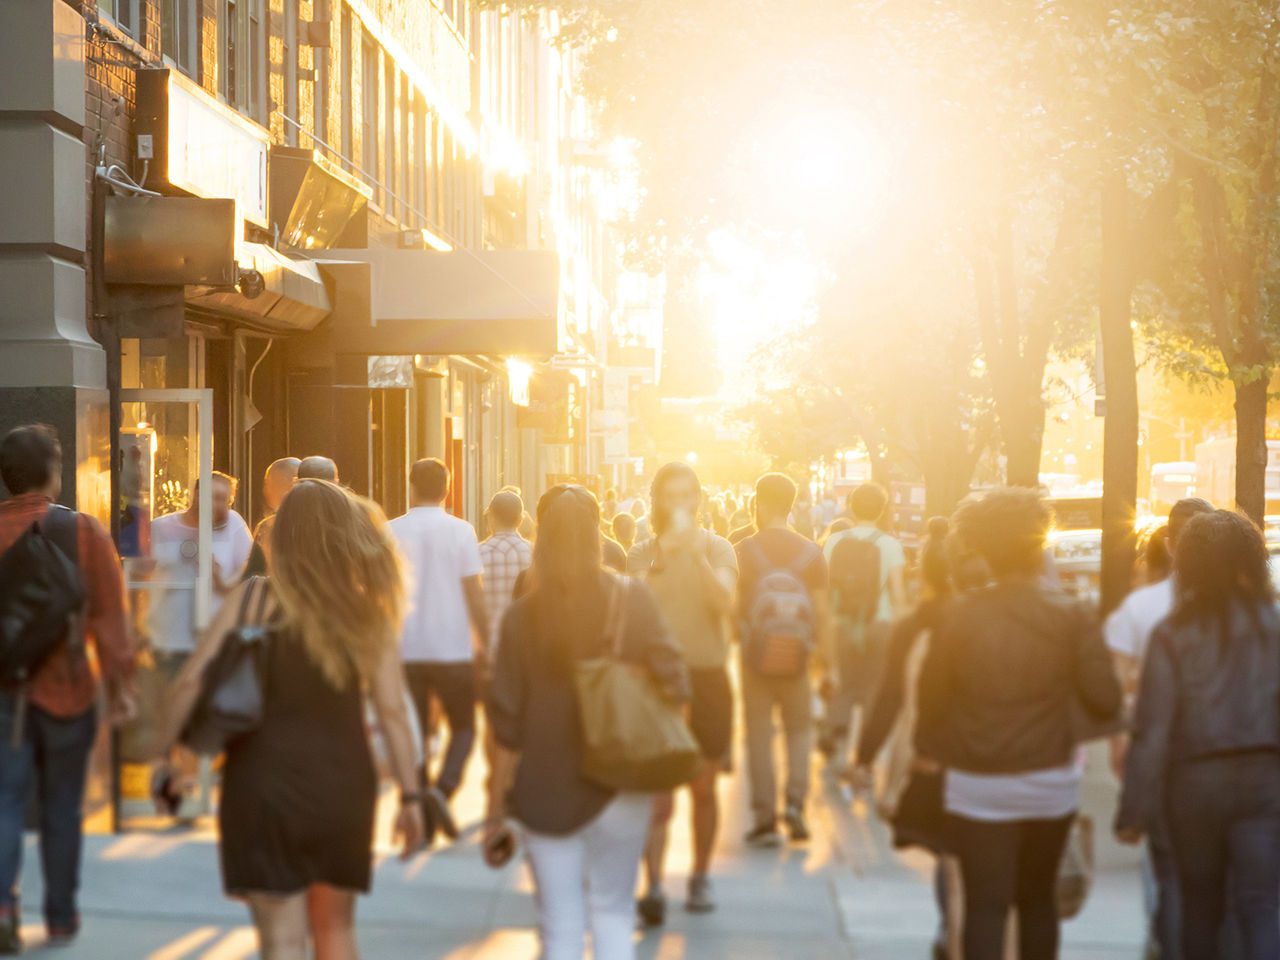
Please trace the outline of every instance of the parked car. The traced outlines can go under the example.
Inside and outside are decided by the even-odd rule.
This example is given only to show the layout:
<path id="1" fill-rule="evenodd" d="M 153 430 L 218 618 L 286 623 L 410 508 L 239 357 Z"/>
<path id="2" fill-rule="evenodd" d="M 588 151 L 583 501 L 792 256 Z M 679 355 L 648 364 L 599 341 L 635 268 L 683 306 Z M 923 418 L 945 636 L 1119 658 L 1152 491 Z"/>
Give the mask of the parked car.
<path id="1" fill-rule="evenodd" d="M 1056 530 L 1050 537 L 1049 546 L 1060 583 L 1064 590 L 1081 599 L 1096 603 L 1100 600 L 1101 546 L 1101 529 L 1096 529 Z"/>

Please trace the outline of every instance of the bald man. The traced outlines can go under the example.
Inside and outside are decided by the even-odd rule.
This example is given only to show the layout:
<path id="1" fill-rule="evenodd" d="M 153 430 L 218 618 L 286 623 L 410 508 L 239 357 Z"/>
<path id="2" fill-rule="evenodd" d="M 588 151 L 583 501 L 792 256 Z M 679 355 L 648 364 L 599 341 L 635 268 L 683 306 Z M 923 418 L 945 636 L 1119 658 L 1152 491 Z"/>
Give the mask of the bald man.
<path id="1" fill-rule="evenodd" d="M 253 549 L 245 569 L 245 577 L 265 575 L 270 556 L 271 546 L 270 534 L 273 526 L 276 512 L 296 481 L 302 461 L 295 457 L 285 457 L 273 461 L 265 471 L 262 492 L 267 513 L 255 529 Z"/>
<path id="2" fill-rule="evenodd" d="M 339 483 L 338 470 L 335 461 L 327 457 L 317 455 L 313 455 L 305 458 L 301 461 L 296 474 L 297 480 L 310 479 L 318 479 L 335 483 Z"/>

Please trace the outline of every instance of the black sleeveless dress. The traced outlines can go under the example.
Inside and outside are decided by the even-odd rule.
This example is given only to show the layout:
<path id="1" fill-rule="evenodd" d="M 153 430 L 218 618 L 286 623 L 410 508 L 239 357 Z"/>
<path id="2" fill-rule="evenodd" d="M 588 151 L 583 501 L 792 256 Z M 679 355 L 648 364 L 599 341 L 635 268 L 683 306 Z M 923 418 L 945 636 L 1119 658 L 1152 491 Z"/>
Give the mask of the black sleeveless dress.
<path id="1" fill-rule="evenodd" d="M 255 892 L 295 894 L 316 883 L 366 893 L 370 887 L 377 776 L 365 727 L 362 696 L 358 683 L 340 691 L 331 686 L 308 656 L 299 638 L 279 630 L 272 636 L 268 654 L 265 718 L 259 729 L 233 742 L 227 750 L 219 815 L 221 863 L 225 890 L 232 896 Z"/>

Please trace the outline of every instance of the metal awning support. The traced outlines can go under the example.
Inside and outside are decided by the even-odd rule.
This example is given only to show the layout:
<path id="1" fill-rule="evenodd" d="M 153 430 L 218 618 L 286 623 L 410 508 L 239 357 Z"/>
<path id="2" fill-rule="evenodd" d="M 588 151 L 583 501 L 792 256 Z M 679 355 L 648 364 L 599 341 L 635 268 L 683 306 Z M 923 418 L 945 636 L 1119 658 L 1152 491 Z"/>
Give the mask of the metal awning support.
<path id="1" fill-rule="evenodd" d="M 278 332 L 307 331 L 315 328 L 330 311 L 330 299 L 317 264 L 308 260 L 291 258 L 263 244 L 240 242 L 236 253 L 239 270 L 256 270 L 263 278 L 262 292 L 250 298 L 239 288 L 214 288 L 187 286 L 186 301 L 189 305 L 232 314 Z"/>
<path id="2" fill-rule="evenodd" d="M 291 258 L 265 245 L 240 240 L 234 200 L 138 196 L 106 198 L 105 208 L 103 270 L 109 293 L 117 311 L 141 315 L 161 309 L 168 315 L 176 305 L 180 330 L 182 303 L 237 317 L 281 333 L 313 329 L 330 311 L 329 296 L 317 265 L 309 260 Z"/>

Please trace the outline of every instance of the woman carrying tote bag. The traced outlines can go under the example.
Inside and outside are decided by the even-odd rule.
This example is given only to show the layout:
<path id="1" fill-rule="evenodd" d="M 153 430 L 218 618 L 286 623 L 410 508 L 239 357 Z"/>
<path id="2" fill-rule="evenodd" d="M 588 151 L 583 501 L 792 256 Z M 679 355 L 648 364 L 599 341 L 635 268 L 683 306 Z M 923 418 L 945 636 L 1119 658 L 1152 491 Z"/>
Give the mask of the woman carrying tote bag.
<path id="1" fill-rule="evenodd" d="M 527 593 L 513 602 L 503 621 L 489 695 L 489 717 L 498 743 L 490 783 L 484 848 L 490 864 L 498 867 L 510 858 L 516 839 L 507 824 L 508 814 L 519 824 L 537 891 L 543 960 L 581 960 L 589 928 L 596 960 L 631 960 L 634 956 L 634 887 L 651 815 L 652 799 L 648 793 L 619 791 L 590 777 L 580 694 L 581 665 L 613 655 L 612 645 L 619 635 L 608 622 L 611 599 L 622 604 L 620 658 L 646 674 L 668 701 L 679 704 L 689 698 L 688 674 L 675 643 L 662 622 L 650 591 L 640 582 L 624 588 L 600 564 L 599 505 L 583 487 L 558 485 L 544 494 L 537 508 L 538 533 Z"/>

